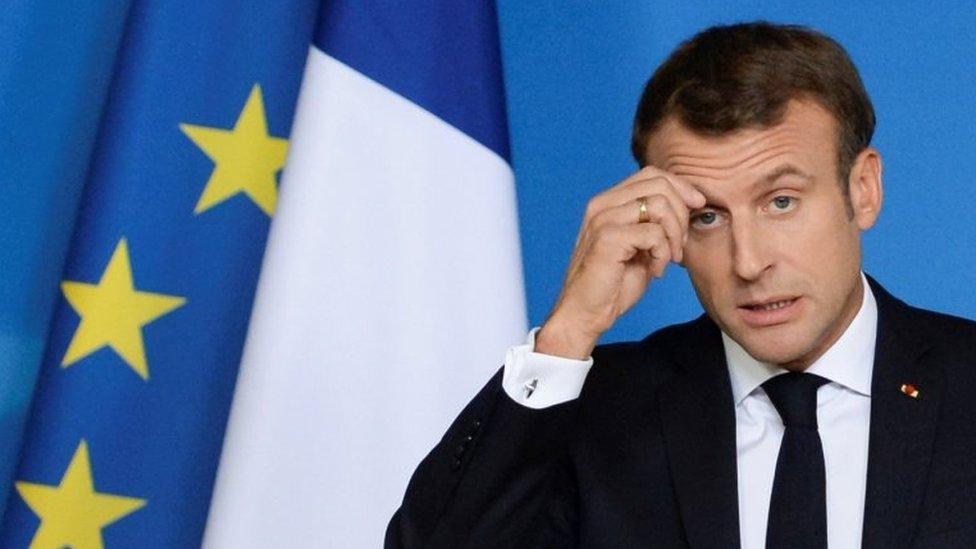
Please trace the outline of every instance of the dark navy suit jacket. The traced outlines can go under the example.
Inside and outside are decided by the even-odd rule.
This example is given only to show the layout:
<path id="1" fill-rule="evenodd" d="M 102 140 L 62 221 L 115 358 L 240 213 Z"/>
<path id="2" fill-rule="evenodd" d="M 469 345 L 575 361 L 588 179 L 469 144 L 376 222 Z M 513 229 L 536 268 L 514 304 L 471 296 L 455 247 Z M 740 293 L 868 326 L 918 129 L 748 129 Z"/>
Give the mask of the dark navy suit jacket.
<path id="1" fill-rule="evenodd" d="M 386 547 L 568 547 L 605 548 L 656 547 L 731 548 L 739 547 L 735 421 L 732 394 L 719 328 L 705 315 L 689 323 L 667 327 L 640 341 L 598 346 L 593 353 L 594 363 L 579 399 L 541 410 L 522 407 L 504 394 L 499 371 L 469 404 L 414 473 L 401 506 L 391 520 L 386 535 Z M 878 328 L 873 376 L 863 541 L 865 548 L 976 548 L 976 322 L 911 307 L 895 298 L 869 277 L 878 306 Z M 920 391 L 915 399 L 900 391 L 903 384 L 912 384 Z"/>

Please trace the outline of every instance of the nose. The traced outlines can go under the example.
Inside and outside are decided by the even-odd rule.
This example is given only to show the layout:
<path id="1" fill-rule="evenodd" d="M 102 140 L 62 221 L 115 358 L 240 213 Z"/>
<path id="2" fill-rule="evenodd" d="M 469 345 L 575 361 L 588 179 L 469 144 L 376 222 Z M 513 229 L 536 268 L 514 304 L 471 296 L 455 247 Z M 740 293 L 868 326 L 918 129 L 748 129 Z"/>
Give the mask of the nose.
<path id="1" fill-rule="evenodd" d="M 753 222 L 738 220 L 732 223 L 731 236 L 732 261 L 735 274 L 740 278 L 747 281 L 754 281 L 760 278 L 766 270 L 772 266 L 768 247 L 763 236 Z"/>

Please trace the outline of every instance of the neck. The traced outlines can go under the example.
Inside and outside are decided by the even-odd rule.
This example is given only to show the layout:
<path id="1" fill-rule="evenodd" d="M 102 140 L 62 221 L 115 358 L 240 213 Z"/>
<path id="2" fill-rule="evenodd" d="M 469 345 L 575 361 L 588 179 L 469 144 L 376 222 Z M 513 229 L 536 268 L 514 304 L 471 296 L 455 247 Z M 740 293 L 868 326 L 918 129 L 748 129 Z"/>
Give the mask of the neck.
<path id="1" fill-rule="evenodd" d="M 859 271 L 854 288 L 849 291 L 840 316 L 837 322 L 832 323 L 828 330 L 822 335 L 814 348 L 798 359 L 777 365 L 787 370 L 795 372 L 803 372 L 819 359 L 829 349 L 836 343 L 848 328 L 860 310 L 864 297 L 864 284 Z"/>

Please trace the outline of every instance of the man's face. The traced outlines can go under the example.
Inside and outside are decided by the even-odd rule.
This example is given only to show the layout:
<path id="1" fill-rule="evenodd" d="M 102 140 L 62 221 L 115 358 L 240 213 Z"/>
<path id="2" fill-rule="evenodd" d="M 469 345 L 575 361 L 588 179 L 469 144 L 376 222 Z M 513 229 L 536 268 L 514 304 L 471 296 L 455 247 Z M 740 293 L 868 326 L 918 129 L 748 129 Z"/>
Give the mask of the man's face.
<path id="1" fill-rule="evenodd" d="M 852 173 L 854 208 L 852 217 L 844 188 L 837 179 L 837 124 L 829 112 L 813 102 L 791 101 L 781 124 L 763 130 L 749 129 L 716 138 L 697 135 L 671 118 L 652 136 L 648 148 L 648 161 L 653 165 L 684 178 L 707 197 L 706 207 L 691 212 L 691 221 L 683 261 L 702 306 L 715 322 L 757 360 L 779 364 L 798 371 L 806 368 L 839 338 L 859 309 L 862 297 L 860 232 L 874 224 L 880 205 L 880 161 L 875 152 L 860 155 Z M 867 161 L 877 180 L 877 207 L 865 206 L 863 165 Z"/>

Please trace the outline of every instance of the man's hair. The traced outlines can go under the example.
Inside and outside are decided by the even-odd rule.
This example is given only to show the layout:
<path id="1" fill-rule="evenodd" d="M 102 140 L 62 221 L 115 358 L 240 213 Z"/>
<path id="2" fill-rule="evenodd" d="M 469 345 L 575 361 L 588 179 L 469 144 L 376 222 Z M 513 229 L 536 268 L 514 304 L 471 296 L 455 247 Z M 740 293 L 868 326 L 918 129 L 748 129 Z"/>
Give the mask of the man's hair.
<path id="1" fill-rule="evenodd" d="M 844 189 L 855 157 L 870 144 L 875 125 L 875 113 L 856 68 L 840 44 L 820 32 L 802 26 L 774 24 L 760 21 L 708 28 L 680 45 L 655 72 L 646 85 L 636 111 L 631 145 L 633 154 L 639 165 L 646 166 L 646 151 L 650 135 L 672 116 L 689 129 L 702 135 L 717 136 L 747 128 L 768 128 L 781 122 L 789 101 L 793 99 L 813 100 L 831 113 L 838 123 L 838 176 Z"/>

